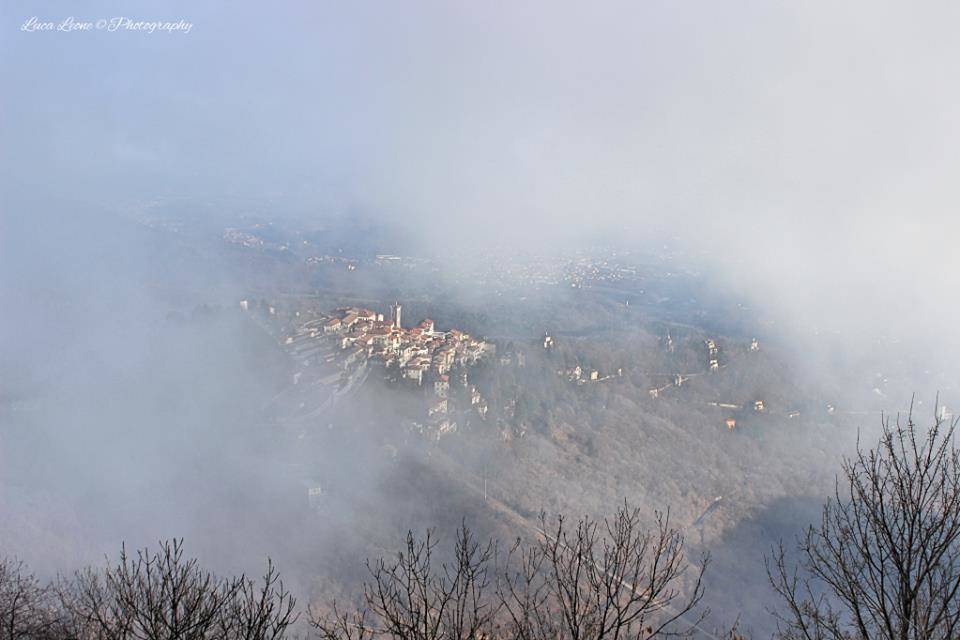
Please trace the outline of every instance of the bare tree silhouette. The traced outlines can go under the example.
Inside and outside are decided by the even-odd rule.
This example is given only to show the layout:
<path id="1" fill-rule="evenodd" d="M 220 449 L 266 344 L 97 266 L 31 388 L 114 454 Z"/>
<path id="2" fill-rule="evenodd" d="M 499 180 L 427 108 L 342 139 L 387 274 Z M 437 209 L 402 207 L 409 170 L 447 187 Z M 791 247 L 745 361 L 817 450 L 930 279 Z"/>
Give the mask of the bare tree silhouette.
<path id="1" fill-rule="evenodd" d="M 687 566 L 682 532 L 670 526 L 669 514 L 658 514 L 652 531 L 642 528 L 640 511 L 625 504 L 613 517 L 598 521 L 584 517 L 571 529 L 561 516 L 551 525 L 541 514 L 542 537 L 536 545 L 515 550 L 515 560 L 504 573 L 497 589 L 509 621 L 510 635 L 521 640 L 545 640 L 549 638 L 568 638 L 572 640 L 592 640 L 693 635 L 707 612 L 703 611 L 691 619 L 703 596 L 702 577 L 709 560 L 705 556 L 686 590 L 682 582 Z"/>
<path id="2" fill-rule="evenodd" d="M 960 619 L 960 457 L 954 441 L 956 422 L 946 423 L 937 417 L 930 430 L 918 430 L 910 414 L 905 423 L 885 421 L 878 447 L 866 450 L 859 446 L 857 455 L 845 462 L 833 496 L 824 506 L 820 524 L 809 528 L 798 544 L 799 566 L 791 566 L 781 545 L 768 561 L 768 574 L 785 607 L 779 613 L 779 637 L 787 639 L 841 639 L 935 640 L 958 637 Z"/>
<path id="3" fill-rule="evenodd" d="M 64 618 L 71 636 L 80 639 L 115 640 L 189 640 L 193 639 L 254 640 L 278 640 L 296 620 L 295 600 L 283 586 L 273 565 L 269 563 L 261 585 L 245 578 L 220 578 L 200 567 L 197 560 L 184 557 L 182 540 L 161 542 L 159 551 L 139 550 L 134 558 L 123 548 L 118 564 L 101 570 L 86 569 L 59 583 L 57 589 Z"/>
<path id="4" fill-rule="evenodd" d="M 8 559 L 0 559 L 0 639 L 8 640 L 52 638 L 62 636 L 59 626 L 60 619 L 53 594 L 49 586 L 41 584 L 20 560 Z"/>
<path id="5" fill-rule="evenodd" d="M 539 541 L 528 545 L 518 541 L 501 566 L 493 543 L 479 544 L 465 525 L 459 529 L 452 562 L 438 564 L 434 557 L 436 542 L 431 532 L 421 541 L 408 532 L 404 550 L 392 561 L 379 560 L 368 564 L 371 578 L 364 590 L 363 605 L 357 610 L 341 610 L 334 602 L 326 615 L 313 617 L 312 622 L 323 640 L 367 640 L 378 636 L 406 640 L 462 640 L 491 637 L 525 640 L 618 640 L 692 634 L 701 618 L 684 621 L 698 606 L 703 595 L 702 579 L 706 558 L 689 585 L 681 584 L 687 566 L 681 533 L 670 526 L 668 515 L 658 516 L 654 530 L 643 530 L 639 511 L 625 506 L 612 518 L 600 521 L 583 518 L 571 529 L 561 517 L 552 525 L 542 515 Z"/>
<path id="6" fill-rule="evenodd" d="M 429 530 L 423 540 L 418 540 L 412 532 L 408 532 L 403 550 L 391 562 L 382 559 L 367 564 L 371 579 L 364 586 L 364 609 L 352 612 L 340 611 L 335 602 L 329 615 L 313 617 L 312 624 L 323 640 L 363 640 L 368 637 L 384 635 L 405 640 L 466 640 L 475 638 L 491 629 L 497 610 L 495 600 L 490 597 L 492 562 L 496 551 L 492 542 L 480 544 L 465 524 L 458 529 L 453 558 L 450 563 L 440 563 L 435 559 L 436 539 Z"/>

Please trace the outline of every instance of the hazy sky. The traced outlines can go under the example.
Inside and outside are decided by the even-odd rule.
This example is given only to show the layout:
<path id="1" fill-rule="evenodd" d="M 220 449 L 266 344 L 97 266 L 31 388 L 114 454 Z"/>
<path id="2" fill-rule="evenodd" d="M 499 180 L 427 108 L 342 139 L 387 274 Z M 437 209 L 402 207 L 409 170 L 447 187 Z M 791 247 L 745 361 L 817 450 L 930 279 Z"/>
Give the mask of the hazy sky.
<path id="1" fill-rule="evenodd" d="M 0 185 L 8 200 L 35 193 L 108 207 L 174 194 L 200 199 L 225 195 L 277 199 L 277 213 L 294 204 L 322 211 L 353 205 L 422 228 L 425 235 L 473 244 L 479 239 L 576 237 L 587 229 L 621 229 L 642 238 L 652 224 L 669 229 L 691 246 L 719 256 L 718 267 L 798 311 L 857 319 L 885 303 L 929 332 L 945 333 L 960 280 L 955 252 L 958 151 L 956 60 L 960 59 L 960 8 L 954 3 L 834 2 L 326 2 L 42 2 L 7 0 L 0 5 L 0 70 L 2 81 Z M 23 33 L 18 28 L 31 16 L 50 21 L 129 18 L 194 23 L 190 33 Z M 8 205 L 5 215 L 31 216 Z"/>

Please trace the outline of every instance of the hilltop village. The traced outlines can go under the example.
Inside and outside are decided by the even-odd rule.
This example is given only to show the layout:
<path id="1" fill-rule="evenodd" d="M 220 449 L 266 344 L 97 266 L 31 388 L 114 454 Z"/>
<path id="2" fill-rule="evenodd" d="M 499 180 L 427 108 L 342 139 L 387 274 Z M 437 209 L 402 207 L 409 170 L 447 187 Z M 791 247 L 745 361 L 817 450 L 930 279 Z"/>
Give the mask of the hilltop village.
<path id="1" fill-rule="evenodd" d="M 454 366 L 466 366 L 474 364 L 487 353 L 493 351 L 493 345 L 455 329 L 438 331 L 432 319 L 424 319 L 416 327 L 406 328 L 402 327 L 402 306 L 397 303 L 390 307 L 390 320 L 385 321 L 384 316 L 368 309 L 350 307 L 338 308 L 323 321 L 317 320 L 305 323 L 297 334 L 289 337 L 286 343 L 293 344 L 307 336 L 315 337 L 317 328 L 322 327 L 323 336 L 332 336 L 348 361 L 364 359 L 419 385 L 427 381 L 442 380 Z"/>
<path id="2" fill-rule="evenodd" d="M 495 345 L 456 329 L 439 330 L 432 319 L 424 319 L 415 326 L 405 328 L 402 321 L 402 304 L 390 305 L 389 316 L 366 308 L 340 307 L 330 312 L 307 308 L 281 309 L 262 303 L 256 316 L 266 321 L 265 326 L 297 364 L 293 379 L 294 386 L 312 389 L 309 416 L 318 414 L 361 386 L 371 372 L 390 384 L 422 391 L 422 410 L 419 415 L 407 417 L 406 425 L 409 429 L 438 438 L 457 429 L 457 417 L 473 411 L 484 419 L 488 404 L 474 385 L 470 384 L 468 368 L 496 352 Z M 245 300 L 239 304 L 244 311 L 253 311 L 251 303 Z"/>

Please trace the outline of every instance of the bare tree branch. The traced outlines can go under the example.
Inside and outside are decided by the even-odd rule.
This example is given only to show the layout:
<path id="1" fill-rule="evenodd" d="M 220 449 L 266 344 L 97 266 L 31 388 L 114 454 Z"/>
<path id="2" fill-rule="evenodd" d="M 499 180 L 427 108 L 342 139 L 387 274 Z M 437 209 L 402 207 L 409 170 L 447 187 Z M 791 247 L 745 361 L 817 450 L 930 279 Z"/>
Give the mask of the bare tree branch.
<path id="1" fill-rule="evenodd" d="M 766 564 L 771 583 L 786 607 L 779 613 L 780 637 L 813 640 L 846 638 L 904 640 L 937 640 L 957 637 L 960 621 L 960 456 L 954 442 L 956 422 L 946 423 L 938 418 L 926 432 L 918 430 L 910 414 L 905 422 L 885 420 L 878 447 L 866 450 L 858 444 L 857 456 L 844 461 L 842 477 L 838 480 L 833 497 L 825 504 L 819 526 L 810 527 L 798 543 L 799 567 L 789 568 L 781 546 Z"/>

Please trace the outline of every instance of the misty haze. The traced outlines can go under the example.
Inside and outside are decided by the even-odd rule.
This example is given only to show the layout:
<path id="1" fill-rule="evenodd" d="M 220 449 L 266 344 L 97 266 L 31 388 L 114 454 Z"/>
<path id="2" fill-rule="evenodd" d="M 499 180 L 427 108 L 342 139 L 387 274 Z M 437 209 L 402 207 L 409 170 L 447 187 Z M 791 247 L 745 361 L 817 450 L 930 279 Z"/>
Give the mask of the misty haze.
<path id="1" fill-rule="evenodd" d="M 954 3 L 612 2 L 249 2 L 4 0 L 0 16 L 0 639 L 624 640 L 666 637 L 935 640 L 960 637 L 960 452 L 954 431 L 960 411 L 960 259 L 954 245 L 960 234 L 960 86 L 955 82 L 960 8 Z"/>

